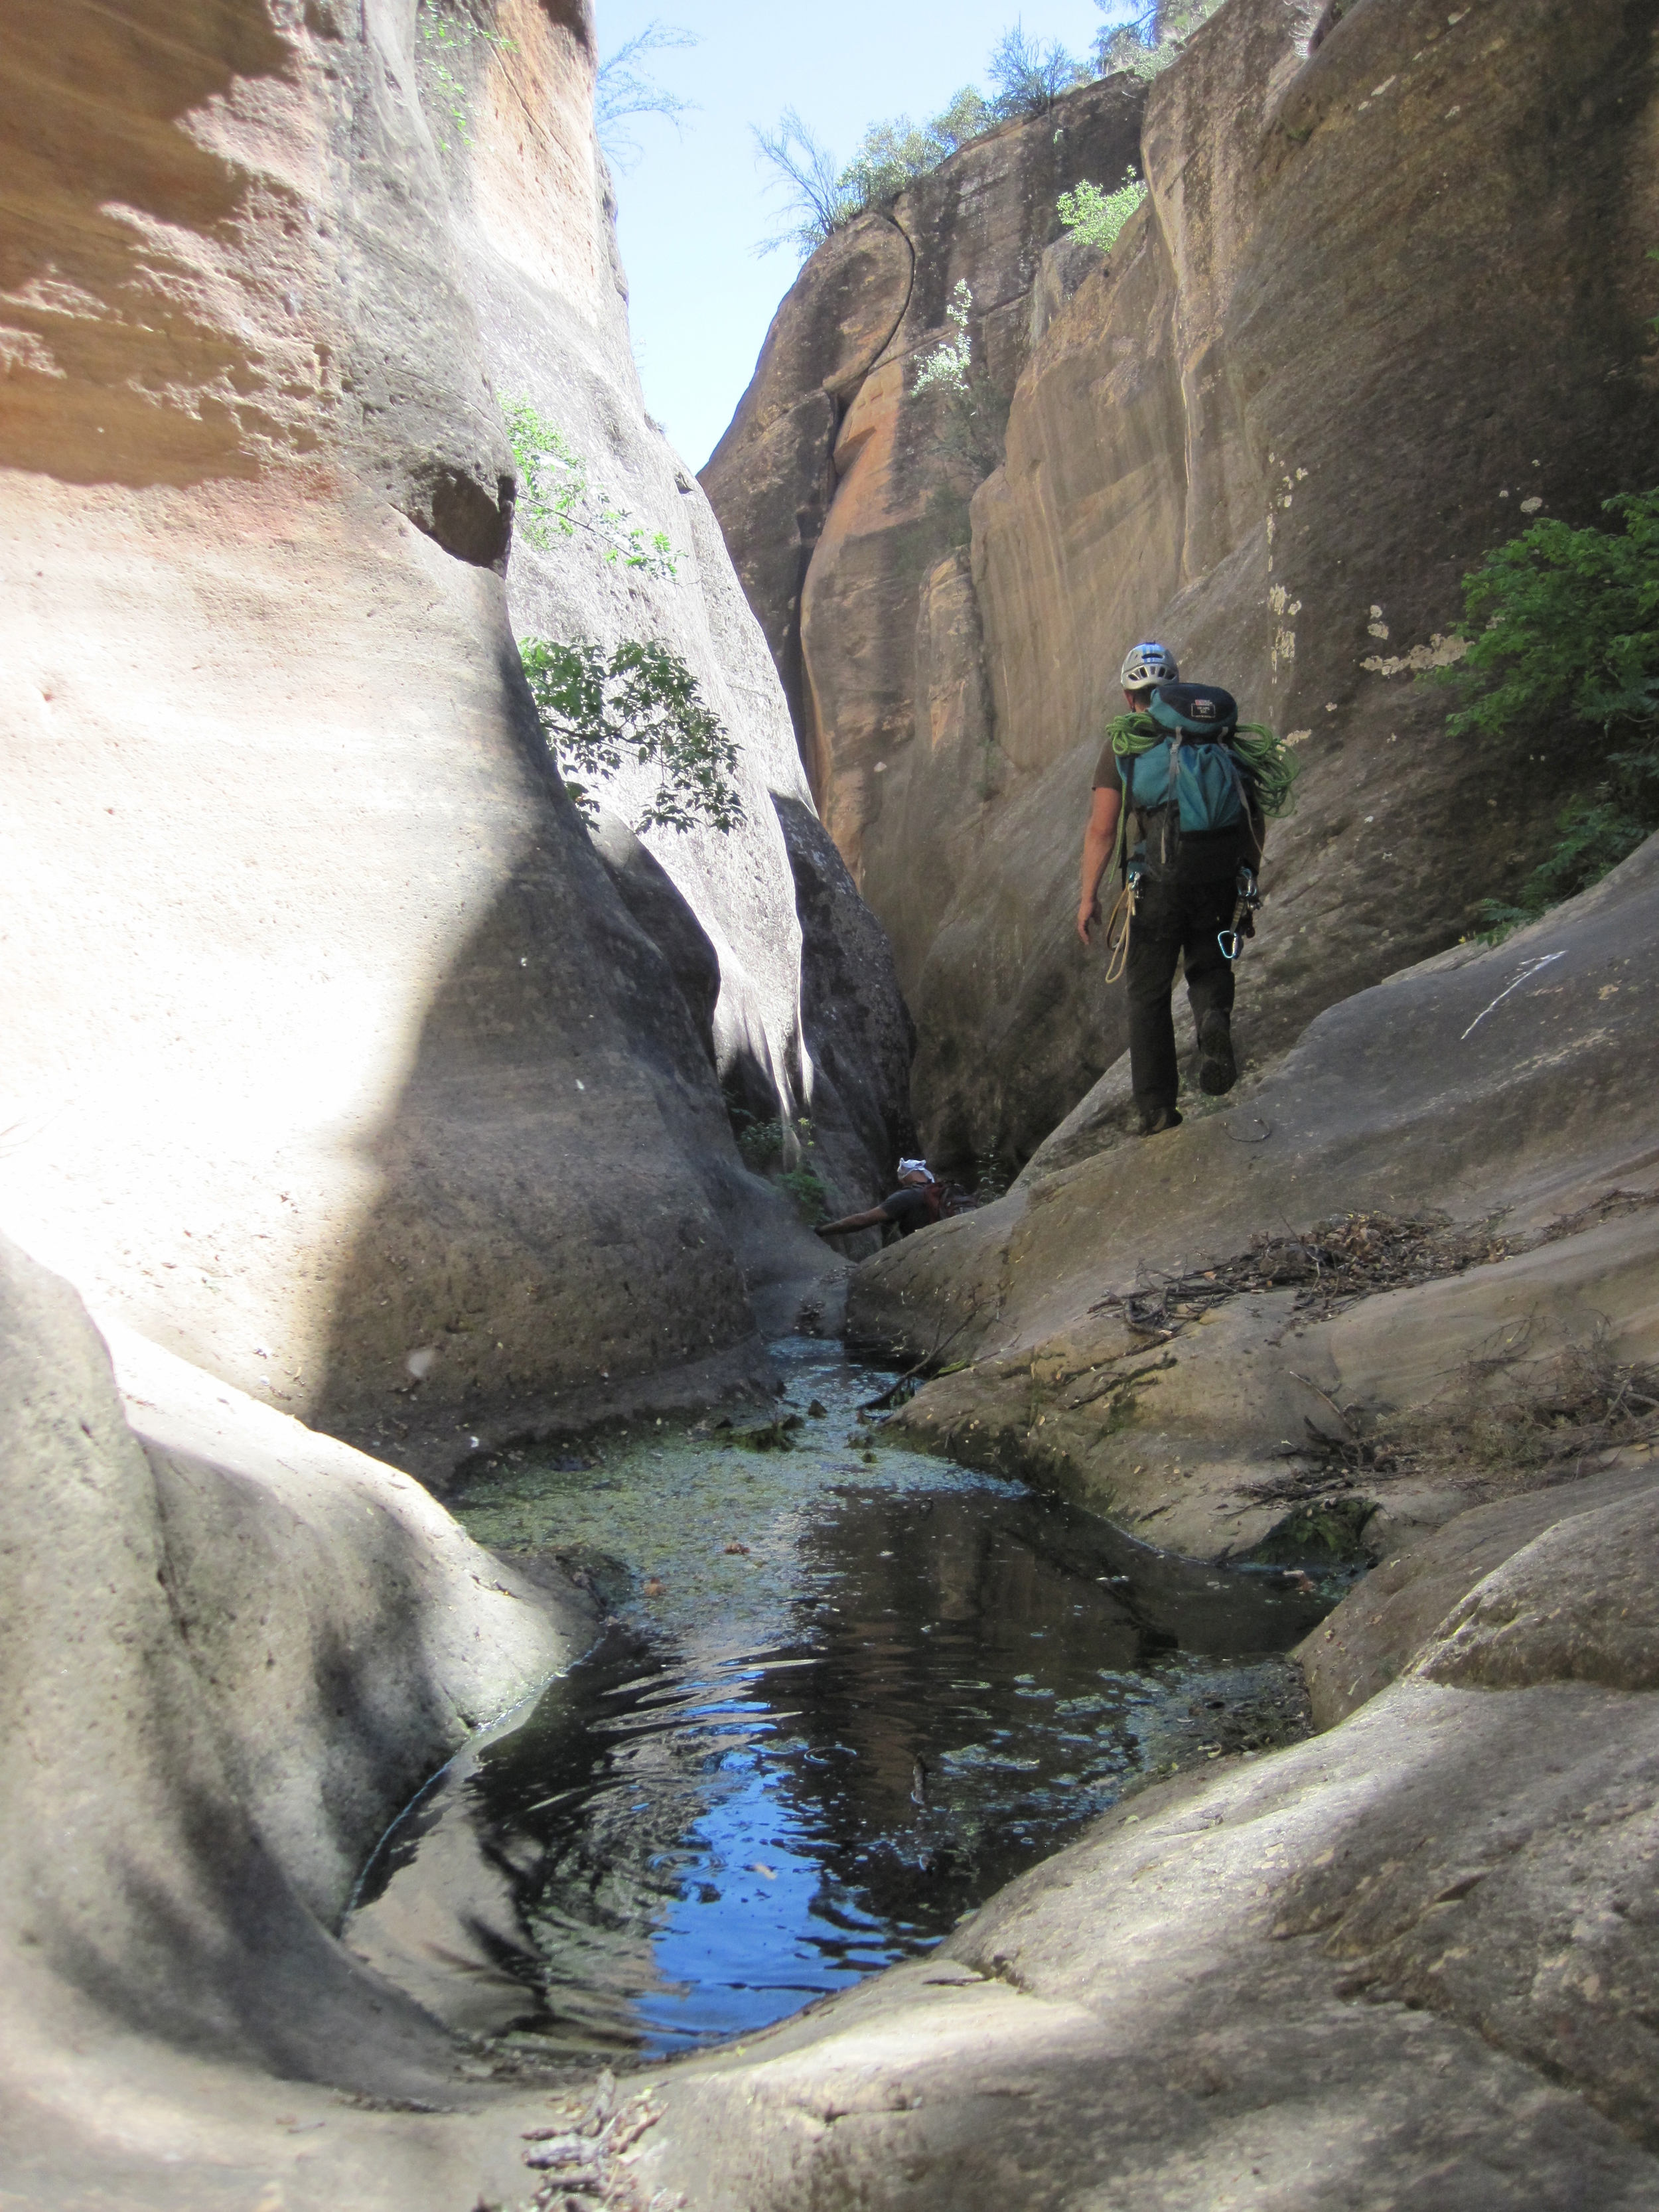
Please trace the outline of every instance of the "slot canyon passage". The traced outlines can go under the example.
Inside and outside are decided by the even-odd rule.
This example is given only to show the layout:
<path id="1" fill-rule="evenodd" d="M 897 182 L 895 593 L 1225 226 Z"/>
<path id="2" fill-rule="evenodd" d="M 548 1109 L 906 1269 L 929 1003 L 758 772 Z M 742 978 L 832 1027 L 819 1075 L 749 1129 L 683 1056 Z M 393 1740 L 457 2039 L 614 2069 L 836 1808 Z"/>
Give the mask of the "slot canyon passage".
<path id="1" fill-rule="evenodd" d="M 1659 847 L 1651 811 L 1659 416 L 1659 0 L 1240 0 L 1158 13 L 1156 57 L 998 123 L 834 228 L 804 263 L 701 480 L 645 412 L 595 110 L 589 0 L 10 0 L 0 34 L 0 2207 L 238 2212 L 1092 2208 L 1106 2212 L 1659 2207 Z M 1075 938 L 1077 851 L 1122 653 L 1154 636 L 1288 739 L 1302 769 L 1240 972 L 1237 1087 L 1201 1096 L 1182 1003 L 1182 1123 L 1138 1136 L 1122 997 Z M 1528 529 L 1613 545 L 1623 497 L 1642 612 L 1600 721 L 1568 698 L 1449 732 L 1469 692 L 1431 678 L 1482 650 L 1462 580 Z M 577 643 L 684 683 L 722 733 L 726 812 L 665 822 L 647 758 L 560 775 L 545 672 Z M 975 1187 L 977 1203 L 900 1242 L 819 1240 L 810 1222 L 866 1206 L 916 1151 Z M 1064 225 L 1056 202 L 1137 169 L 1146 191 L 1108 247 Z M 1562 875 L 1560 838 L 1641 786 L 1606 865 Z"/>

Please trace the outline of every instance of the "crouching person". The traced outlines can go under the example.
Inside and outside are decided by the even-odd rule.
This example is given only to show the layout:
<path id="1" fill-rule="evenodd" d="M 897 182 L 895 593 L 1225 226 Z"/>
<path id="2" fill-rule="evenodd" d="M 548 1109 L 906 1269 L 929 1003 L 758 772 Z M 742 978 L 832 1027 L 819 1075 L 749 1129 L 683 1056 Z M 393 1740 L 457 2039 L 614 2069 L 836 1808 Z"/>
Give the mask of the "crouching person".
<path id="1" fill-rule="evenodd" d="M 956 1209 L 949 1204 L 949 1194 L 921 1159 L 900 1160 L 900 1188 L 872 1208 L 820 1226 L 816 1232 L 821 1237 L 838 1237 L 870 1228 L 896 1229 L 902 1237 L 946 1216 Z"/>

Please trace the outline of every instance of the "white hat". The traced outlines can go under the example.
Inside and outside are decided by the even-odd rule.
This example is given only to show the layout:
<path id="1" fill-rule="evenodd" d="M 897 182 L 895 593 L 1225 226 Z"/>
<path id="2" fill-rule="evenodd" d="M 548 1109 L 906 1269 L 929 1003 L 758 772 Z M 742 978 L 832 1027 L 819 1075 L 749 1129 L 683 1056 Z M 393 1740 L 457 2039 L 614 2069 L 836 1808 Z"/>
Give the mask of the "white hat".
<path id="1" fill-rule="evenodd" d="M 936 1181 L 926 1161 L 921 1158 L 901 1158 L 898 1163 L 898 1173 L 901 1177 L 910 1173 L 919 1172 L 926 1176 L 930 1182 Z"/>

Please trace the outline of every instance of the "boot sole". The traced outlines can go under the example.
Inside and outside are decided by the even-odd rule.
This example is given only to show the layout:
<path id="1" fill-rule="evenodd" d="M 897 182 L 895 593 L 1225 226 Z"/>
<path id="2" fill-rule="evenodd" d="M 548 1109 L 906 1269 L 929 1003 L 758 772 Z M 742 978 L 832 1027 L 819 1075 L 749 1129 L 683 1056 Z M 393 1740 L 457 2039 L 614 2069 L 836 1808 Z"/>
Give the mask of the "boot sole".
<path id="1" fill-rule="evenodd" d="M 1229 1091 L 1236 1084 L 1237 1078 L 1237 1064 L 1230 1036 L 1201 1046 L 1202 1057 L 1199 1075 L 1200 1089 L 1207 1095 L 1218 1096 Z"/>

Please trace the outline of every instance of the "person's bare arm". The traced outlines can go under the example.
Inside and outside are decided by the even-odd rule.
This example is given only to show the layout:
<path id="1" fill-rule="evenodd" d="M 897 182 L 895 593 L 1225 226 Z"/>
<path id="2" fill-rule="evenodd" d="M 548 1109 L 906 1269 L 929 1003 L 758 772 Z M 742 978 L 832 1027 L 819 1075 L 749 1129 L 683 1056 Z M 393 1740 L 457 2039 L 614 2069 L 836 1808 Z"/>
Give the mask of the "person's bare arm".
<path id="1" fill-rule="evenodd" d="M 816 1233 L 822 1237 L 848 1234 L 867 1228 L 884 1225 L 889 1218 L 882 1205 L 861 1212 L 819 1227 Z"/>
<path id="2" fill-rule="evenodd" d="M 1120 793 L 1103 785 L 1093 789 L 1091 815 L 1083 842 L 1077 932 L 1085 946 L 1090 941 L 1091 925 L 1101 918 L 1097 889 L 1114 848 L 1121 799 Z"/>

